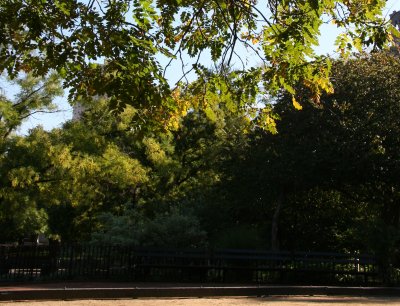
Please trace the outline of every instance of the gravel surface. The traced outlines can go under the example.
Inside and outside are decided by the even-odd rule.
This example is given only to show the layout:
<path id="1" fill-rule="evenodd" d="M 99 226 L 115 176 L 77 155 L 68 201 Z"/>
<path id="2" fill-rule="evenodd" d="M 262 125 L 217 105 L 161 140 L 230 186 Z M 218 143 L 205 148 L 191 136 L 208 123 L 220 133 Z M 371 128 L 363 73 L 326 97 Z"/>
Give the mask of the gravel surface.
<path id="1" fill-rule="evenodd" d="M 243 306 L 266 306 L 271 305 L 278 306 L 314 306 L 318 305 L 335 306 L 342 306 L 347 305 L 358 306 L 365 305 L 369 306 L 388 305 L 400 305 L 400 298 L 394 298 L 390 297 L 386 298 L 356 297 L 335 297 L 319 296 L 305 297 L 301 296 L 281 297 L 274 297 L 254 298 L 250 297 L 230 298 L 199 298 L 195 299 L 191 298 L 151 299 L 113 300 L 89 300 L 67 301 L 34 301 L 12 302 L 0 302 L 0 306 L 12 305 L 15 306 L 88 306 L 106 306 L 110 305 L 115 306 Z"/>

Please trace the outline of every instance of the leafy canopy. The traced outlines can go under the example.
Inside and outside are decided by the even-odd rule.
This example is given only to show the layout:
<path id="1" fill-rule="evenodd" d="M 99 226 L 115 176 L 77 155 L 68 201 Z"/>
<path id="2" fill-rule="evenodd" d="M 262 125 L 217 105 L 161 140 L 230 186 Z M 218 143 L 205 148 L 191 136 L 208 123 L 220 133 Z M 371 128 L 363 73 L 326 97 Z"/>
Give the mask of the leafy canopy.
<path id="1" fill-rule="evenodd" d="M 9 136 L 19 128 L 23 121 L 27 119 L 34 114 L 44 112 L 52 112 L 56 111 L 56 105 L 52 102 L 57 96 L 61 96 L 63 92 L 59 77 L 53 73 L 46 77 L 35 77 L 30 73 L 22 77 L 14 78 L 13 85 L 18 86 L 20 90 L 14 97 L 14 99 L 10 99 L 0 94 L 0 148 L 8 136 Z M 0 150 L 0 154 L 3 152 Z"/>
<path id="2" fill-rule="evenodd" d="M 332 91 L 328 77 L 329 65 L 324 58 L 317 57 L 312 48 L 317 45 L 321 25 L 328 20 L 345 29 L 345 33 L 338 38 L 337 45 L 344 52 L 354 46 L 360 49 L 363 44 L 382 48 L 388 36 L 389 27 L 380 14 L 385 4 L 385 0 L 262 0 L 203 0 L 199 1 L 187 0 L 106 0 L 64 0 L 3 0 L 0 6 L 0 71 L 14 77 L 22 71 L 42 76 L 55 69 L 66 80 L 64 86 L 70 88 L 70 101 L 98 95 L 106 95 L 113 101 L 113 109 L 131 105 L 149 115 L 155 107 L 163 105 L 169 107 L 175 103 L 164 75 L 164 68 L 157 62 L 157 56 L 161 54 L 171 59 L 182 59 L 184 53 L 197 59 L 192 69 L 200 73 L 202 69 L 199 60 L 202 52 L 209 52 L 213 61 L 222 63 L 221 67 L 230 66 L 235 60 L 244 64 L 237 78 L 247 81 L 242 86 L 256 86 L 260 89 L 276 91 L 283 87 L 295 97 L 294 85 L 300 80 L 311 89 L 313 99 L 318 102 L 321 91 Z M 241 44 L 263 63 L 260 67 L 247 70 L 239 50 Z M 293 98 L 293 104 L 299 108 L 298 102 Z"/>

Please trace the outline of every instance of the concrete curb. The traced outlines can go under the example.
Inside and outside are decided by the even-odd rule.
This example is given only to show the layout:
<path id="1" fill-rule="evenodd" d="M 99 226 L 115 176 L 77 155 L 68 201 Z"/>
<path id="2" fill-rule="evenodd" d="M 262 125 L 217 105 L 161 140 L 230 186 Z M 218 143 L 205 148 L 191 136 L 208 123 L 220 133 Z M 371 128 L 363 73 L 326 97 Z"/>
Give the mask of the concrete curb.
<path id="1" fill-rule="evenodd" d="M 0 301 L 35 300 L 68 300 L 91 299 L 126 299 L 139 298 L 190 297 L 211 297 L 234 296 L 259 296 L 288 295 L 305 295 L 356 296 L 387 296 L 400 297 L 400 288 L 394 287 L 337 287 L 315 286 L 254 286 L 222 287 L 205 287 L 165 287 L 119 288 L 66 288 L 66 289 L 4 290 L 0 291 Z"/>

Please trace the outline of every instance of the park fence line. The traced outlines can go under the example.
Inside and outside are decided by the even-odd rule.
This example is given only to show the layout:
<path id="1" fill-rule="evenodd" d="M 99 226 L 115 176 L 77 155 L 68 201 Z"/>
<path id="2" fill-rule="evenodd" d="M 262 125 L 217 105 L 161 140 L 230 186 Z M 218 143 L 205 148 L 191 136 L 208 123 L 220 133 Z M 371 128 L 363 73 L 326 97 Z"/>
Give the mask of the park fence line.
<path id="1" fill-rule="evenodd" d="M 144 282 L 183 282 L 283 284 L 354 285 L 364 285 L 375 286 L 400 283 L 395 269 L 382 268 L 374 256 L 368 255 L 313 252 L 277 252 L 253 250 L 215 250 L 151 248 L 145 248 L 122 246 L 105 246 L 78 244 L 70 245 L 66 244 L 42 246 L 0 246 L 0 281 L 46 281 L 69 280 L 102 280 Z"/>

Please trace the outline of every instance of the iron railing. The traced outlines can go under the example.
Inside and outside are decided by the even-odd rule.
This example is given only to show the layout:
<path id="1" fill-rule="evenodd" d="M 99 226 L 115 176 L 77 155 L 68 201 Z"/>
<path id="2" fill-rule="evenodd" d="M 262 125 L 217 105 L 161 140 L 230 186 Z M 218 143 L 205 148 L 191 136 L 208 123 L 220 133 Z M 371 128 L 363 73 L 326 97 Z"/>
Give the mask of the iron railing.
<path id="1" fill-rule="evenodd" d="M 209 250 L 187 249 L 162 249 L 115 246 L 69 245 L 51 245 L 49 246 L 0 246 L 0 281 L 59 280 L 107 280 L 130 281 L 185 282 L 246 283 L 264 283 L 285 284 L 380 285 L 388 282 L 398 283 L 397 273 L 392 269 L 389 277 L 387 272 L 384 277 L 374 256 L 331 253 L 289 252 L 276 252 L 252 250 Z"/>

